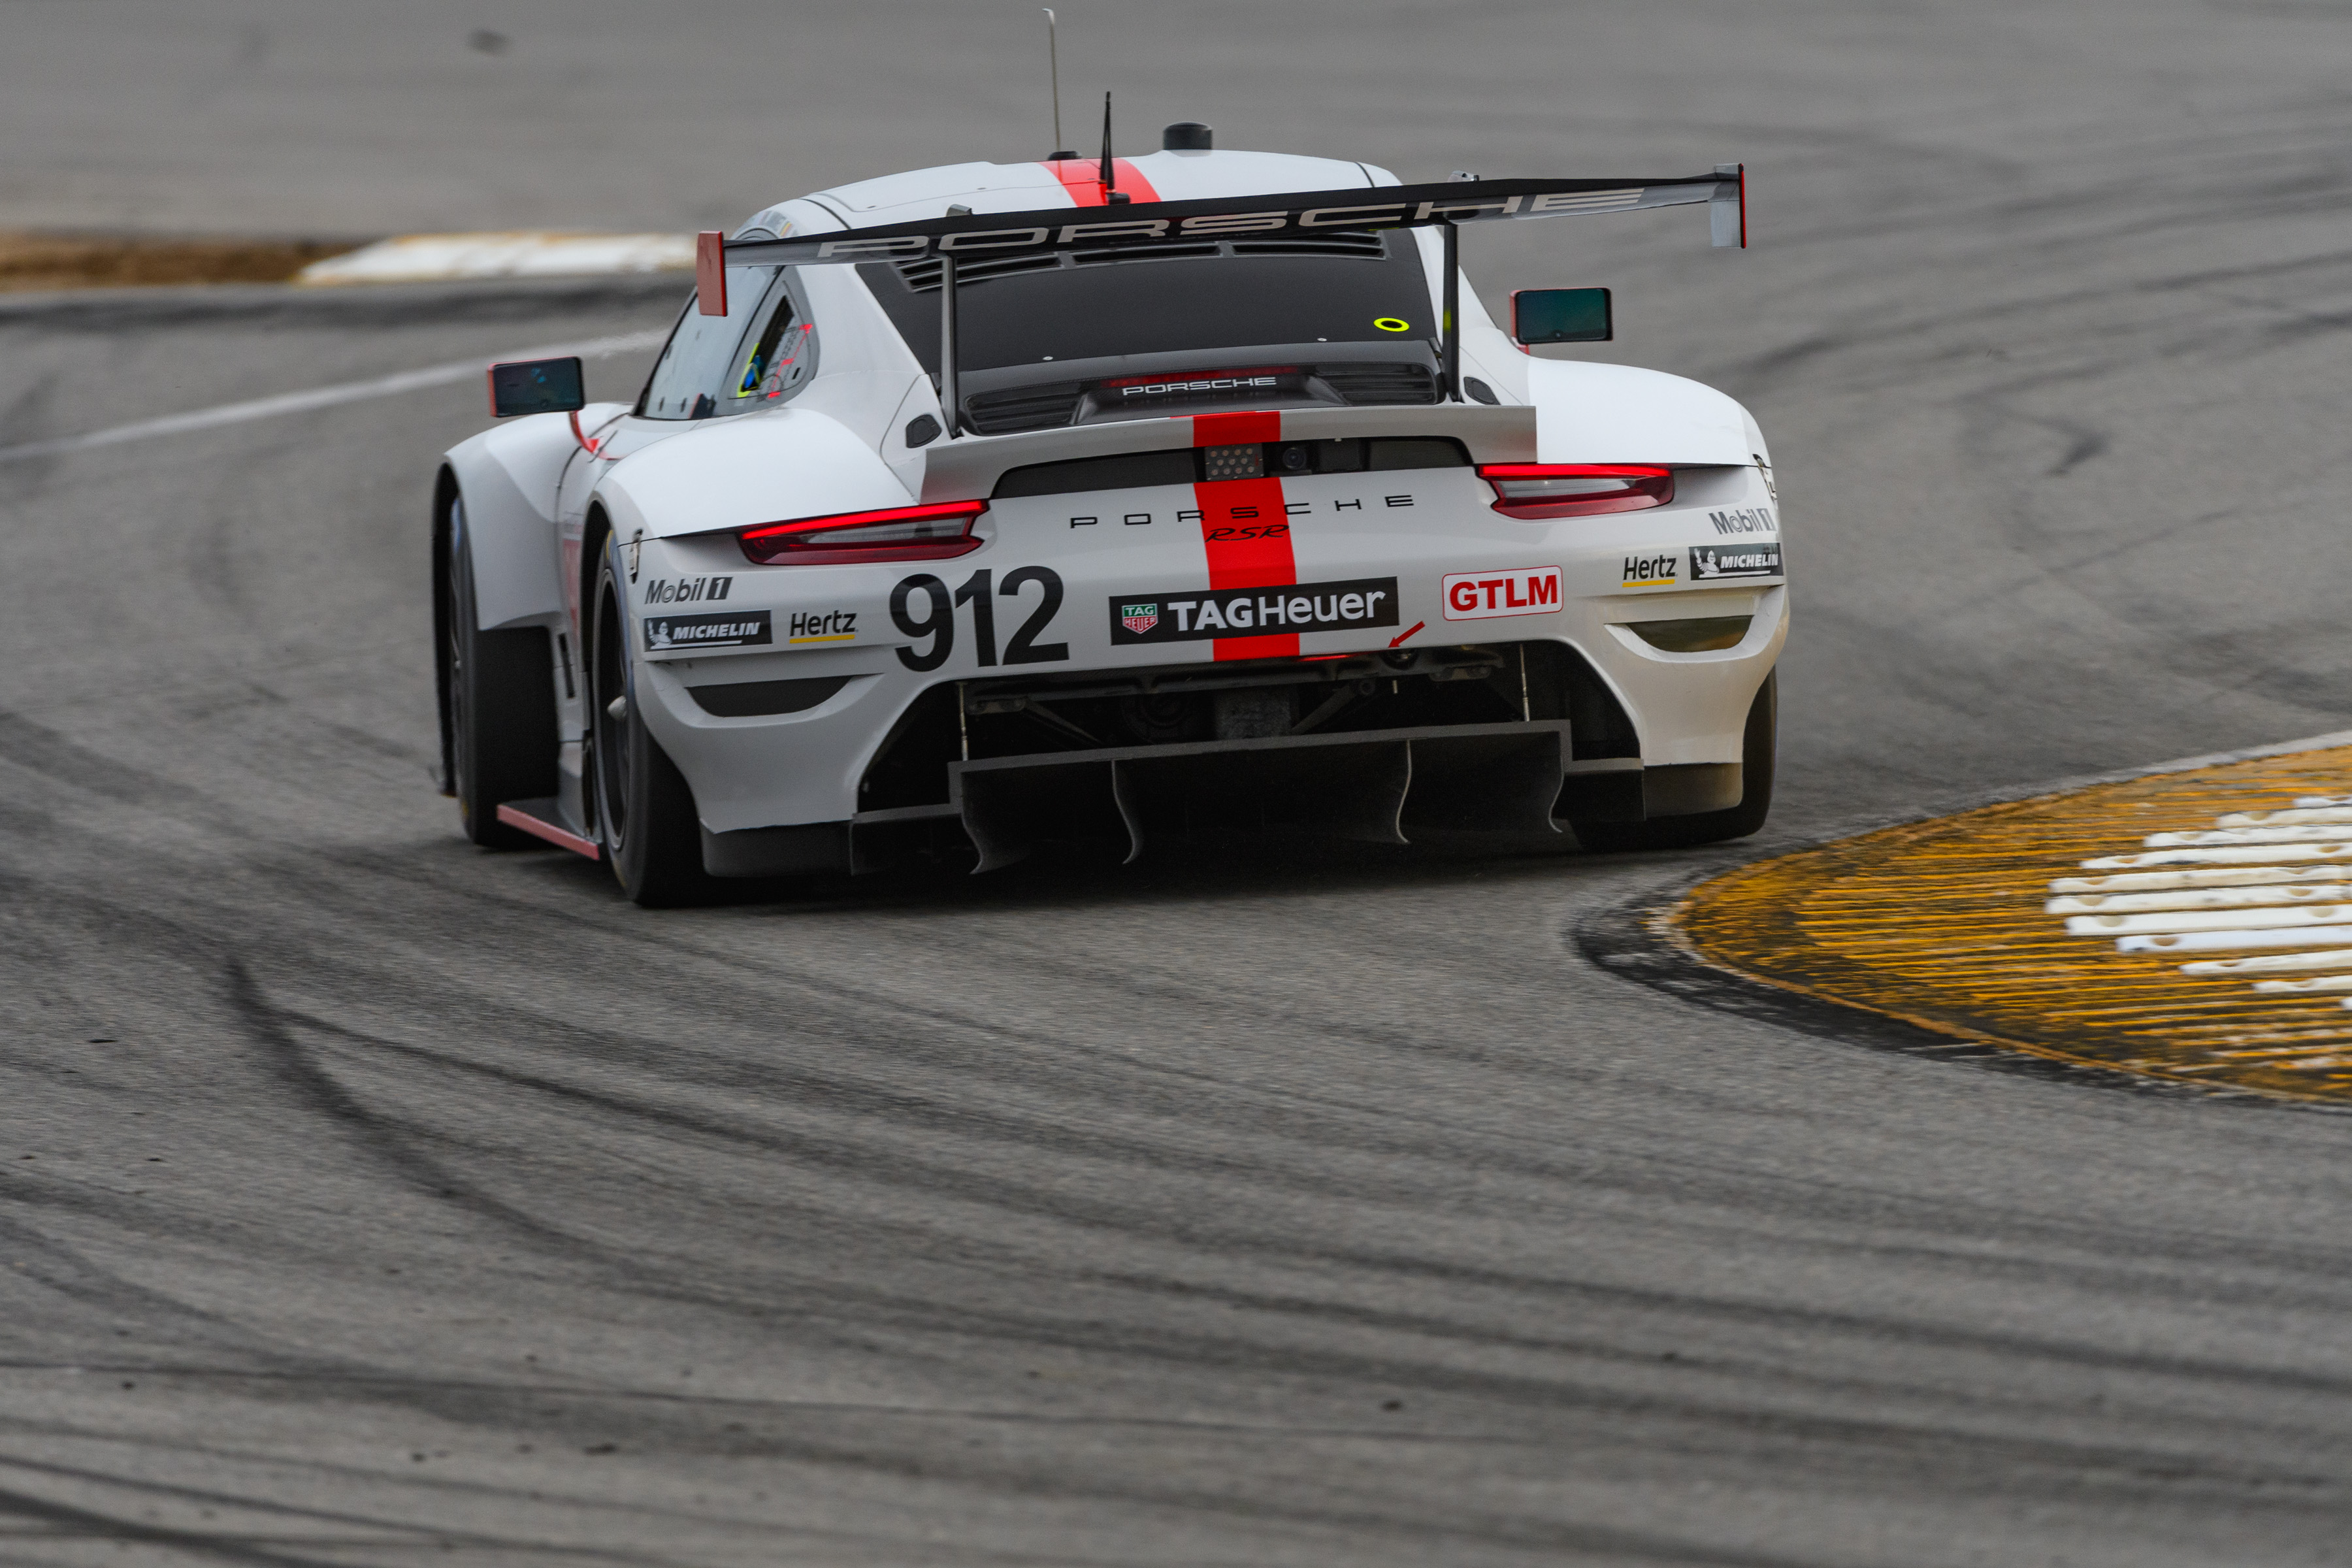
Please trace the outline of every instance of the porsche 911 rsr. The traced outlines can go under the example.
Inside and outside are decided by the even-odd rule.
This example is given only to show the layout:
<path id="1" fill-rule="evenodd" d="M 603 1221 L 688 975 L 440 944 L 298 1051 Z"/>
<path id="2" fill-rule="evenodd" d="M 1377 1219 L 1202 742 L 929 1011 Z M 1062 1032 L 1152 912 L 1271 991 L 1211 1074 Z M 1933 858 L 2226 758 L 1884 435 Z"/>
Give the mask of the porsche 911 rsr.
<path id="1" fill-rule="evenodd" d="M 1532 357 L 1527 344 L 1605 335 L 1602 290 L 1528 291 L 1507 333 L 1461 284 L 1456 236 L 1474 224 L 1706 202 L 1720 244 L 1743 240 L 1739 171 L 1672 181 L 1455 181 L 1413 187 L 1359 163 L 1210 149 L 1202 127 L 1177 127 L 1150 157 L 933 168 L 824 191 L 761 211 L 732 237 L 705 235 L 696 289 L 634 405 L 583 404 L 576 360 L 493 367 L 494 426 L 446 455 L 433 510 L 446 780 L 477 843 L 554 842 L 610 861 L 630 895 L 648 904 L 696 898 L 710 879 L 870 871 L 914 855 L 959 854 L 991 870 L 1052 841 L 1104 837 L 1137 855 L 1158 836 L 1236 820 L 1402 843 L 1420 828 L 1573 836 L 1590 848 L 1685 844 L 1754 832 L 1770 802 L 1776 661 L 1789 617 L 1769 453 L 1752 418 L 1719 392 L 1650 370 Z"/>

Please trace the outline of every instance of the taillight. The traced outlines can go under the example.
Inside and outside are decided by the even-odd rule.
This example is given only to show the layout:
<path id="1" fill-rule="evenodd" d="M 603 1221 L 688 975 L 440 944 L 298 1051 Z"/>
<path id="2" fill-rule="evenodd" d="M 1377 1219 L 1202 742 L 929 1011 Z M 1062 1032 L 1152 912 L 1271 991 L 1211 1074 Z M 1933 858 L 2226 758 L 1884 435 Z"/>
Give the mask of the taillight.
<path id="1" fill-rule="evenodd" d="M 758 564 L 818 564 L 952 558 L 978 548 L 983 541 L 971 533 L 973 523 L 988 509 L 985 500 L 970 500 L 827 515 L 769 524 L 741 531 L 738 537 L 746 558 Z"/>
<path id="2" fill-rule="evenodd" d="M 1673 469 L 1664 467 L 1621 465 L 1499 464 L 1480 466 L 1476 470 L 1498 493 L 1492 509 L 1517 519 L 1535 520 L 1601 514 L 1647 509 L 1669 503 L 1674 496 Z"/>

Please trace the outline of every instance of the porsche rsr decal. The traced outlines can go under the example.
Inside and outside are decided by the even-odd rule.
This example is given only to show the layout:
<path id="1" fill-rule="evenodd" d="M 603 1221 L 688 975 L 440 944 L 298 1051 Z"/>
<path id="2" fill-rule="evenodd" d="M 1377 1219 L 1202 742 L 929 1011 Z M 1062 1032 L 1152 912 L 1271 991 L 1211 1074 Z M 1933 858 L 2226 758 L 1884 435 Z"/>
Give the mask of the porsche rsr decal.
<path id="1" fill-rule="evenodd" d="M 1777 532 L 1777 521 L 1770 508 L 1759 507 L 1712 511 L 1707 515 L 1718 534 L 1728 535 Z"/>
<path id="2" fill-rule="evenodd" d="M 1680 580 L 1678 573 L 1681 563 L 1677 553 L 1622 557 L 1621 587 L 1653 587 L 1675 585 Z"/>
<path id="3" fill-rule="evenodd" d="M 1233 520 L 1224 531 L 1205 538 L 1206 542 L 1217 542 L 1225 538 L 1257 537 L 1261 531 L 1278 536 L 1287 526 L 1282 522 L 1264 523 L 1256 505 L 1236 502 L 1230 506 L 1226 514 Z M 1323 503 L 1326 510 L 1336 514 L 1367 510 L 1367 500 L 1360 497 L 1334 499 Z M 1374 503 L 1388 509 L 1410 508 L 1418 504 L 1414 496 L 1409 493 L 1371 498 Z M 1314 515 L 1317 503 L 1304 500 L 1286 500 L 1281 510 L 1286 517 Z M 1148 511 L 1126 513 L 1118 520 L 1128 526 L 1144 526 L 1158 521 L 1160 514 Z M 1203 510 L 1187 509 L 1175 511 L 1172 519 L 1179 524 L 1204 521 L 1206 514 Z M 1097 526 L 1105 521 L 1104 515 L 1074 515 L 1067 520 L 1070 528 Z"/>
<path id="4" fill-rule="evenodd" d="M 1782 574 L 1780 544 L 1775 542 L 1731 546 L 1694 546 L 1690 552 L 1690 578 L 1693 582 L 1727 578 L 1776 576 Z"/>
<path id="5" fill-rule="evenodd" d="M 1295 653 L 1297 634 L 1396 626 L 1399 621 L 1397 579 L 1389 577 L 1286 584 L 1252 592 L 1184 590 L 1154 594 L 1122 594 L 1109 598 L 1110 637 L 1114 646 L 1223 639 L 1252 642 L 1287 640 Z"/>
<path id="6" fill-rule="evenodd" d="M 1220 594 L 1293 585 L 1297 578 L 1295 556 L 1285 517 L 1286 501 L 1281 480 L 1237 463 L 1233 477 L 1221 477 L 1219 468 L 1204 459 L 1205 479 L 1193 487 L 1211 591 Z M 1281 415 L 1270 411 L 1193 416 L 1192 423 L 1194 447 L 1232 453 L 1243 449 L 1258 458 L 1263 444 L 1281 439 Z M 1300 649 L 1296 629 L 1269 633 L 1260 628 L 1254 614 L 1237 629 L 1220 613 L 1227 631 L 1121 638 L 1116 626 L 1112 641 L 1191 640 L 1203 634 L 1213 638 L 1212 658 L 1224 660 L 1297 656 Z"/>
<path id="7" fill-rule="evenodd" d="M 772 612 L 763 610 L 691 616 L 646 616 L 642 621 L 647 651 L 738 646 L 764 646 L 772 643 Z"/>
<path id="8" fill-rule="evenodd" d="M 1448 574 L 1442 580 L 1443 614 L 1447 620 L 1466 620 L 1557 613 L 1561 608 L 1561 571 L 1557 565 L 1512 571 Z"/>
<path id="9" fill-rule="evenodd" d="M 693 602 L 714 602 L 728 598 L 733 579 L 730 574 L 708 577 L 649 580 L 646 586 L 644 601 L 647 605 Z"/>
<path id="10" fill-rule="evenodd" d="M 1101 384 L 1105 388 L 1117 387 L 1122 399 L 1147 398 L 1179 394 L 1192 394 L 1253 389 L 1276 389 L 1281 386 L 1280 377 L 1274 374 L 1244 374 L 1155 381 L 1145 378 L 1131 378 L 1124 382 L 1108 382 Z"/>

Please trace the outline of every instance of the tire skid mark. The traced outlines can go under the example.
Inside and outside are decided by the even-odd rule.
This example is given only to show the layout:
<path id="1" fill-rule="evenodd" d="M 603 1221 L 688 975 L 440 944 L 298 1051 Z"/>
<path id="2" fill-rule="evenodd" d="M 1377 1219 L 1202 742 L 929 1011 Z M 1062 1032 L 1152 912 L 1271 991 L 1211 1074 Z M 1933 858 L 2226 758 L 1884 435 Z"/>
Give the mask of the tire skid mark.
<path id="1" fill-rule="evenodd" d="M 61 1535 L 169 1547 L 209 1560 L 267 1568 L 341 1568 L 345 1560 L 277 1550 L 213 1533 L 158 1525 L 120 1514 L 108 1514 L 8 1488 L 0 1488 L 0 1513 L 46 1524 Z"/>
<path id="2" fill-rule="evenodd" d="M 2141 1256 L 2147 1241 L 2130 1237 L 2086 1236 L 2080 1226 L 2053 1226 L 2052 1237 L 2071 1246 L 2101 1245 L 2122 1255 Z M 1727 1173 L 1722 1184 L 1699 1190 L 1702 1196 L 1745 1197 L 1745 1207 L 1754 1207 L 1753 1179 L 1737 1171 Z M 968 1073 L 973 1070 L 970 1051 L 944 1046 L 925 1058 L 932 1065 Z M 566 1050 L 575 1052 L 592 1037 L 557 1024 L 548 1027 Z M 769 1069 L 761 1068 L 744 1076 L 722 1078 L 721 1082 L 766 1088 L 775 1084 Z M 644 1042 L 640 1037 L 615 1035 L 610 1039 L 625 1059 L 642 1049 Z M 908 1054 L 910 1041 L 895 1034 L 876 1043 L 897 1059 Z M 1960 1217 L 1955 1211 L 1938 1206 L 1921 1208 L 1920 1218 L 1940 1224 Z M 1624 1190 L 1655 1195 L 1657 1188 L 1654 1172 L 1646 1182 L 1628 1177 Z M 693 976 L 677 977 L 677 987 L 708 1000 L 707 987 Z M 823 1091 L 830 1087 L 823 1080 L 788 1079 L 788 1087 Z M 1885 1216 L 1885 1205 L 1873 1201 L 1853 1205 L 1856 1213 Z M 904 1090 L 878 1090 L 883 1107 L 905 1100 Z M 1587 1172 L 1570 1169 L 1566 1177 L 1580 1182 L 1591 1179 Z M 2300 1268 L 2309 1264 L 2308 1258 L 2291 1256 L 2284 1264 Z M 844 1037 L 829 1029 L 823 1032 L 837 1046 Z M 1538 1167 L 1536 1174 L 1549 1177 L 1553 1173 Z M 1984 1260 L 1967 1259 L 1972 1268 Z M 1822 1194 L 1809 1194 L 1811 1200 L 1820 1201 Z M 772 1005 L 772 995 L 761 1000 Z"/>
<path id="3" fill-rule="evenodd" d="M 967 1100 L 934 1110 L 940 1094 L 917 1098 L 895 1084 L 844 1086 L 838 1077 L 782 1068 L 770 1057 L 691 1080 L 715 1087 L 788 1093 L 796 1106 L 854 1110 L 902 1126 L 961 1130 L 1017 1147 L 1038 1146 L 1014 1131 L 995 1132 L 991 1121 L 974 1120 Z M 1611 1157 L 1616 1170 L 1603 1173 L 1603 1161 L 1526 1159 L 1485 1148 L 1479 1163 L 1534 1180 L 1596 1186 L 1654 1200 L 1663 1189 L 1686 1199 L 1726 1203 L 1741 1212 L 1774 1206 L 1759 1203 L 1756 1173 L 1730 1165 L 1703 1182 L 1688 1179 L 1692 1156 Z M 1459 1144 L 1383 1135 L 1384 1119 L 1368 1119 L 1369 1125 L 1302 1126 L 1289 1105 L 1313 1097 L 1270 1094 L 1265 1109 L 1255 1106 L 1260 1089 L 1236 1095 L 1231 1084 L 1221 1084 L 1220 1122 L 1279 1134 L 1313 1147 L 1424 1157 L 1450 1166 L 1461 1163 Z M 968 1047 L 892 1033 L 874 1037 L 854 1012 L 824 1016 L 810 1032 L 834 1052 L 845 1046 L 873 1052 L 882 1065 L 901 1069 L 909 1062 L 986 1085 L 1000 1082 Z M 547 1048 L 642 1068 L 643 1037 L 551 1022 L 541 1015 L 505 1008 L 493 1000 L 468 1005 L 465 1016 L 476 1024 L 495 1018 L 502 1039 L 544 1029 Z M 1968 1206 L 1843 1194 L 1778 1176 L 1772 1183 L 1815 1207 L 1825 1203 L 1853 1217 L 1917 1223 L 1938 1230 L 1971 1221 Z M 2067 1223 L 2053 1215 L 2033 1238 L 2145 1262 L 2155 1237 Z M 1100 1077 L 1103 1092 L 1081 1101 L 1097 1110 L 1117 1103 L 1125 1062 L 1097 1066 L 1081 1047 L 1077 1067 Z M 992 1028 L 949 1015 L 944 1018 L 991 1040 L 1012 1039 L 1067 1051 L 1066 1040 Z M 2050 1265 L 1971 1257 L 1945 1258 L 1973 1269 L 2005 1267 L 2032 1278 Z M 707 979 L 683 974 L 674 981 L 677 994 L 708 1007 L 715 1000 Z M 775 1005 L 764 976 L 742 983 L 747 1011 Z M 2268 1265 L 2306 1272 L 2314 1260 L 2304 1253 L 2268 1258 Z M 1139 1157 L 1131 1139 L 1112 1149 L 1129 1163 L 1150 1168 L 1159 1156 Z M 1070 1061 L 1049 1063 L 1056 1092 L 1070 1089 Z M 2193 1254 L 2195 1261 L 2226 1261 L 2241 1268 L 2255 1260 L 2232 1248 L 2222 1258 Z M 524 1074 L 531 1088 L 570 1092 L 560 1081 Z M 678 1076 L 679 1058 L 668 1055 L 660 1062 L 666 1079 Z M 1088 1143 L 1060 1142 L 1043 1145 L 1086 1153 Z M 1167 1068 L 1187 1080 L 1213 1080 L 1210 1074 Z M 424 1051 L 359 1034 L 371 1046 Z M 1216 1172 L 1235 1167 L 1213 1163 L 1176 1167 Z M 1260 1180 L 1269 1173 L 1263 1163 L 1240 1168 Z M 462 1070 L 489 1070 L 476 1061 L 449 1063 Z M 2081 1279 L 2086 1272 L 2077 1263 L 2060 1276 Z M 618 1114 L 635 1111 L 618 1101 L 605 1108 Z M 793 1131 L 776 1135 L 789 1143 L 806 1135 Z M 1187 1124 L 1177 1123 L 1168 1135 L 1181 1136 Z M 314 1016 L 312 1027 L 336 1027 Z M 2188 1258 L 2175 1247 L 2166 1257 Z"/>
<path id="4" fill-rule="evenodd" d="M 405 1550 L 467 1548 L 541 1551 L 545 1547 L 466 1530 L 453 1530 L 426 1520 L 409 1521 L 285 1502 L 266 1497 L 172 1483 L 0 1453 L 0 1468 L 131 1492 L 137 1496 L 370 1531 L 365 1536 L 338 1535 L 289 1542 L 274 1534 L 255 1542 L 230 1531 L 175 1529 L 50 1500 L 16 1489 L 0 1489 L 0 1512 L 41 1519 L 64 1535 L 136 1540 L 173 1546 L 224 1561 L 282 1568 L 345 1568 L 346 1556 L 314 1557 L 290 1554 L 285 1546 Z M 560 1549 L 565 1557 L 636 1565 L 677 1561 L 570 1543 Z M 398 1476 L 396 1483 L 407 1489 L 424 1485 L 437 1492 L 478 1490 L 504 1496 L 503 1489 L 477 1489 L 442 1479 Z M 283 1465 L 283 1458 L 174 1445 L 174 1451 L 200 1453 L 212 1459 Z M 354 1479 L 394 1484 L 394 1475 L 362 1471 Z M 100 1441 L 122 1442 L 118 1435 L 92 1433 L 81 1435 Z M 570 1507 L 580 1507 L 584 1500 L 570 1500 Z"/>
<path id="5" fill-rule="evenodd" d="M 1539 1281 L 1536 1289 L 1559 1289 L 1556 1281 Z M 566 1246 L 579 1246 L 579 1242 L 574 1239 L 563 1239 Z M 1449 1277 L 1448 1273 L 1441 1272 L 1433 1277 Z M 1209 1244 L 1218 1244 L 1218 1239 L 1209 1239 Z M 1129 1235 L 1134 1227 L 1121 1227 L 1129 1230 Z M 1111 1218 L 1118 1224 L 1118 1215 Z M 1373 1268 L 1381 1268 L 1381 1265 L 1373 1265 Z"/>
<path id="6" fill-rule="evenodd" d="M 1377 1278 L 1415 1277 L 1450 1287 L 1500 1290 L 1555 1307 L 1570 1300 L 1588 1310 L 1604 1307 L 1643 1313 L 1664 1312 L 1779 1330 L 1822 1331 L 1945 1350 L 1967 1347 L 2008 1360 L 2031 1359 L 2238 1384 L 2317 1389 L 2352 1397 L 2352 1378 L 2334 1379 L 2311 1372 L 2167 1360 L 2026 1337 L 1931 1330 L 1893 1320 L 1786 1310 L 1675 1292 L 1643 1291 L 1593 1282 L 1287 1241 L 1275 1247 L 1202 1220 L 1156 1219 L 1139 1226 L 1134 1209 L 1108 1199 L 1080 1201 L 1038 1186 L 1018 1184 L 832 1133 L 765 1130 L 730 1119 L 655 1106 L 647 1101 L 373 1038 L 372 1046 L 589 1107 L 621 1120 L 646 1121 L 888 1187 L 953 1197 L 1024 1215 L 1088 1226 L 1118 1236 L 1281 1262 L 1334 1267 Z M 1066 1280 L 1215 1296 L 1215 1289 L 1165 1279 L 1073 1269 L 1060 1275 Z M 1223 1162 L 1199 1170 L 1265 1177 L 1265 1170 Z M 1497 1334 L 1479 1337 L 1483 1342 L 1553 1346 Z M 814 1217 L 829 1212 L 818 1205 L 773 1205 Z M 1937 1261 L 1983 1268 L 1983 1258 L 1942 1257 Z M 2270 1289 L 2253 1287 L 2261 1300 L 2275 1300 Z M 1320 1196 L 1321 1184 L 1296 1189 Z M 2163 1281 L 2147 1280 L 2148 1289 L 2168 1289 Z"/>
<path id="7" fill-rule="evenodd" d="M 326 1121 L 342 1131 L 411 1188 L 430 1197 L 450 1201 L 466 1210 L 505 1227 L 572 1250 L 582 1241 L 471 1186 L 417 1149 L 413 1135 L 398 1122 L 378 1115 L 322 1069 L 266 1001 L 243 956 L 232 956 L 225 968 L 227 998 L 248 1041 L 262 1052 L 281 1088 Z"/>

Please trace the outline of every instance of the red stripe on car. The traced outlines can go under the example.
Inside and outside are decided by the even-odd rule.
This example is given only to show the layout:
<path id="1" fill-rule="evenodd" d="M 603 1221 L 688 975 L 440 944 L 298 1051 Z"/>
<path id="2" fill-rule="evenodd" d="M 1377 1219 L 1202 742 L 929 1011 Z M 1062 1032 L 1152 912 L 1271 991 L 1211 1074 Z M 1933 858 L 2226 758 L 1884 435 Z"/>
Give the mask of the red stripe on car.
<path id="1" fill-rule="evenodd" d="M 1293 584 L 1297 581 L 1281 479 L 1267 478 L 1199 482 L 1194 487 L 1213 593 Z M 1280 415 L 1273 411 L 1193 416 L 1194 447 L 1245 445 L 1280 440 Z M 1226 660 L 1297 656 L 1298 634 L 1284 633 L 1214 639 L 1213 658 Z"/>
<path id="2" fill-rule="evenodd" d="M 1108 194 L 1099 178 L 1100 161 L 1088 158 L 1050 161 L 1042 165 L 1057 177 L 1066 189 L 1075 205 L 1096 206 L 1108 205 Z M 1113 159 L 1116 188 L 1135 202 L 1149 203 L 1161 199 L 1150 183 L 1128 159 Z"/>

